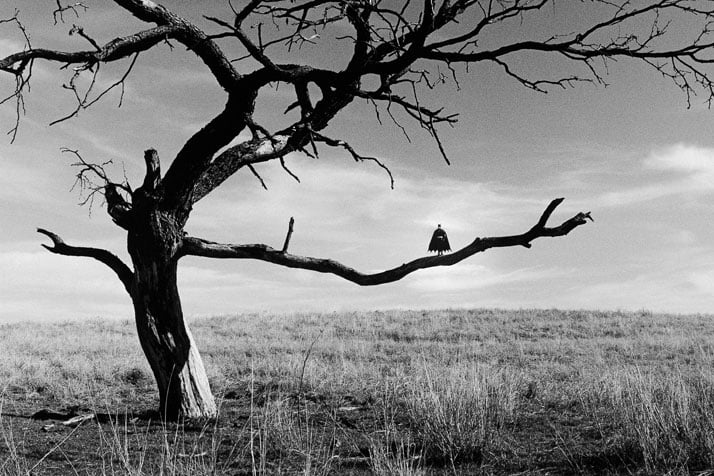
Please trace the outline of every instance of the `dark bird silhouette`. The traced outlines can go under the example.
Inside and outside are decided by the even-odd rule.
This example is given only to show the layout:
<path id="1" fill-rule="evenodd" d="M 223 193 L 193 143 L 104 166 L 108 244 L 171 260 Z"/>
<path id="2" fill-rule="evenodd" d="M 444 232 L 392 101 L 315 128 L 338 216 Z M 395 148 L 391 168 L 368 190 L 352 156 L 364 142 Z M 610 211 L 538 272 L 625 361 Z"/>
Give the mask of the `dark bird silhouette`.
<path id="1" fill-rule="evenodd" d="M 433 233 L 431 240 L 428 247 L 428 251 L 433 252 L 437 252 L 440 257 L 445 251 L 451 251 L 450 246 L 447 235 L 444 229 L 442 229 L 440 223 L 437 228 Z"/>

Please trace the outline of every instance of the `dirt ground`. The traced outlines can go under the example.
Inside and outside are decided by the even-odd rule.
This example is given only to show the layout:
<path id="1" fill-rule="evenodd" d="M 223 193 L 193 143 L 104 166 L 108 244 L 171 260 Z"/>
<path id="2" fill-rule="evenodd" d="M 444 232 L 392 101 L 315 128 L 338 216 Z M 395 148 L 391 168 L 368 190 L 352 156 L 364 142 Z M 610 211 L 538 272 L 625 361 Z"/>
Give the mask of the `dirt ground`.
<path id="1" fill-rule="evenodd" d="M 0 446 L 0 461 L 6 461 L 1 474 L 61 475 L 67 474 L 305 474 L 305 454 L 287 454 L 272 446 L 265 449 L 267 437 L 256 418 L 251 429 L 251 414 L 257 415 L 270 400 L 283 399 L 296 414 L 309 413 L 312 432 L 321 436 L 312 443 L 314 465 L 310 474 L 375 474 L 370 442 L 382 424 L 380 403 L 354 396 L 335 397 L 307 392 L 299 396 L 286 394 L 270 385 L 255 387 L 252 396 L 249 388 L 229 390 L 221 401 L 220 416 L 216 421 L 164 422 L 153 408 L 153 400 L 131 402 L 126 411 L 110 413 L 79 406 L 58 406 L 55 401 L 38 399 L 28 400 L 6 398 L 2 410 L 2 428 L 6 445 Z M 536 474 L 547 475 L 593 474 L 638 474 L 637 463 L 608 453 L 608 441 L 603 436 L 603 430 L 583 417 L 576 404 L 543 406 L 534 398 L 521 413 L 522 417 L 509 428 L 506 443 L 484 458 L 451 466 L 448 461 L 430 461 L 412 468 L 411 474 Z M 64 425 L 68 419 L 80 416 L 92 416 L 76 424 Z M 329 447 L 329 455 L 320 457 L 318 446 Z M 302 435 L 310 439 L 309 430 Z M 16 454 L 9 454 L 10 446 Z"/>

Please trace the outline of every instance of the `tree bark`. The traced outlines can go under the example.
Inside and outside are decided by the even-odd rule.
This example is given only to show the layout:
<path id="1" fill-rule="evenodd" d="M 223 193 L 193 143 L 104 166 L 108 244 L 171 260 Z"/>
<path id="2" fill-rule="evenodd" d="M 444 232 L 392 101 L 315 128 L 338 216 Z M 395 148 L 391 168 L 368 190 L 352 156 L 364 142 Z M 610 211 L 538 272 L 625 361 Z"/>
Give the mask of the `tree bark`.
<path id="1" fill-rule="evenodd" d="M 182 235 L 182 227 L 175 224 L 170 215 L 154 210 L 148 214 L 144 226 L 133 227 L 129 234 L 128 245 L 134 266 L 134 280 L 131 295 L 134 306 L 138 334 L 142 348 L 151 367 L 159 390 L 161 416 L 169 421 L 184 418 L 215 417 L 217 412 L 215 402 L 197 346 L 184 320 L 177 284 L 177 264 L 176 251 Z"/>

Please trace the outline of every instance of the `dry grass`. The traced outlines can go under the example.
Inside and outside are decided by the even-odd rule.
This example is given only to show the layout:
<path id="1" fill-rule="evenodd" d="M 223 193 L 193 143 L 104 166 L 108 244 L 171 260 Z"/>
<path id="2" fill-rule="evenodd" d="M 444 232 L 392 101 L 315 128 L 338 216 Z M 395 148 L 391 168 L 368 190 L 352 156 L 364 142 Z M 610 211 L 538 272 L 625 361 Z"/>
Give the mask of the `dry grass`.
<path id="1" fill-rule="evenodd" d="M 676 372 L 665 374 L 641 373 L 638 368 L 630 371 L 616 373 L 605 381 L 601 397 L 605 399 L 595 409 L 610 409 L 611 415 L 603 416 L 601 411 L 598 416 L 602 425 L 613 424 L 620 441 L 616 449 L 622 452 L 622 457 L 637 455 L 646 470 L 652 473 L 665 469 L 673 474 L 689 474 L 689 468 L 714 468 L 714 381 L 710 370 L 698 375 L 684 376 Z"/>
<path id="2" fill-rule="evenodd" d="M 148 427 L 145 420 L 131 423 L 131 414 L 96 425 L 94 434 L 99 474 L 331 474 L 532 473 L 652 474 L 703 471 L 714 467 L 714 324 L 707 315 L 677 316 L 652 313 L 472 310 L 448 310 L 294 315 L 257 314 L 195 320 L 191 327 L 202 351 L 214 391 L 223 398 L 224 409 L 218 423 L 188 430 L 181 426 Z M 93 322 L 0 326 L 0 379 L 6 404 L 1 411 L 0 475 L 40 473 L 48 459 L 38 465 L 37 440 L 17 430 L 17 421 L 1 416 L 40 406 L 77 406 L 133 412 L 154 406 L 156 395 L 131 322 Z M 67 441 L 54 450 L 69 452 Z M 48 453 L 59 439 L 43 448 Z"/>
<path id="3" fill-rule="evenodd" d="M 472 369 L 458 367 L 437 373 L 427 367 L 421 373 L 416 374 L 405 390 L 404 400 L 410 428 L 421 445 L 423 457 L 430 462 L 447 463 L 453 468 L 463 462 L 482 462 L 485 453 L 491 449 L 491 444 L 498 441 L 506 423 L 513 419 L 518 399 L 519 381 L 511 375 L 488 368 L 476 367 Z"/>

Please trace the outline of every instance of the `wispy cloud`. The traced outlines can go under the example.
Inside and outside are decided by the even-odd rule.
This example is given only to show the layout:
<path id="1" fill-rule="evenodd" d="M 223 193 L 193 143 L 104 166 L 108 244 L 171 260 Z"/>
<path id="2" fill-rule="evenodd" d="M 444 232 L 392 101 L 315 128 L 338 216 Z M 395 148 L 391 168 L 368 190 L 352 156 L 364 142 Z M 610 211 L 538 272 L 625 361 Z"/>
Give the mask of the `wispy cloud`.
<path id="1" fill-rule="evenodd" d="M 711 286 L 714 280 L 711 270 L 702 272 L 684 272 L 680 274 L 659 273 L 641 274 L 628 279 L 618 279 L 592 284 L 587 284 L 572 288 L 560 297 L 551 300 L 551 305 L 566 308 L 610 309 L 620 309 L 631 310 L 644 309 L 665 312 L 687 313 L 710 312 L 714 307 L 714 298 L 711 293 Z"/>
<path id="2" fill-rule="evenodd" d="M 395 189 L 390 190 L 388 179 L 381 169 L 370 164 L 339 163 L 344 159 L 324 158 L 317 161 L 309 160 L 290 163 L 291 168 L 302 178 L 299 185 L 277 166 L 269 165 L 258 169 L 268 183 L 269 191 L 263 190 L 249 172 L 231 179 L 225 187 L 197 204 L 188 227 L 189 233 L 217 241 L 240 243 L 262 242 L 279 248 L 284 237 L 288 219 L 292 216 L 297 220 L 290 250 L 304 254 L 345 260 L 348 264 L 366 269 L 383 268 L 427 254 L 426 247 L 432 231 L 438 223 L 448 230 L 453 249 L 469 244 L 476 236 L 490 236 L 525 231 L 535 222 L 548 201 L 522 195 L 516 191 L 490 185 L 448 179 L 401 175 Z"/>
<path id="3" fill-rule="evenodd" d="M 0 58 L 3 58 L 12 54 L 22 51 L 26 48 L 26 44 L 18 39 L 0 38 Z"/>
<path id="4" fill-rule="evenodd" d="M 605 207 L 614 207 L 631 205 L 677 195 L 693 197 L 714 192 L 714 149 L 700 147 L 687 144 L 677 144 L 653 152 L 642 160 L 637 175 L 635 184 L 630 187 L 605 193 L 596 199 L 599 205 Z"/>
<path id="5" fill-rule="evenodd" d="M 118 283 L 116 276 L 107 268 L 100 264 L 84 259 L 52 255 L 44 250 L 35 252 L 15 251 L 0 253 L 0 269 L 3 270 L 0 289 L 0 300 L 3 304 L 0 313 L 0 321 L 15 320 L 47 320 L 70 319 L 95 316 L 112 317 L 129 317 L 131 310 L 129 298 Z"/>
<path id="6" fill-rule="evenodd" d="M 487 287 L 531 281 L 537 281 L 556 278 L 560 278 L 574 274 L 572 270 L 545 267 L 533 268 L 524 268 L 506 271 L 479 264 L 460 264 L 453 267 L 446 267 L 434 268 L 424 271 L 409 281 L 408 286 L 421 291 L 438 292 L 460 292 L 470 290 L 479 290 Z"/>

